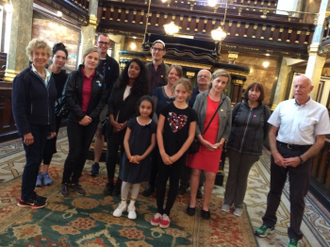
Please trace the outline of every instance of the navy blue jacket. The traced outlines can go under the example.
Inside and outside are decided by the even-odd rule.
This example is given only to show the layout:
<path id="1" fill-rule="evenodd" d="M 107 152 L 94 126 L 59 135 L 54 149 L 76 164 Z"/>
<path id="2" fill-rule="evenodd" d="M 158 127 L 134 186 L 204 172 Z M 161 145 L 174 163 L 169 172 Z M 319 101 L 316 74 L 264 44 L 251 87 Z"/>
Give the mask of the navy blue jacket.
<path id="1" fill-rule="evenodd" d="M 15 77 L 12 86 L 12 110 L 18 133 L 22 136 L 31 132 L 30 128 L 30 124 L 45 125 L 50 125 L 50 132 L 56 132 L 55 123 L 55 114 L 54 110 L 57 93 L 55 82 L 51 75 L 48 85 L 46 86 L 42 79 L 32 71 L 32 66 L 30 66 Z"/>

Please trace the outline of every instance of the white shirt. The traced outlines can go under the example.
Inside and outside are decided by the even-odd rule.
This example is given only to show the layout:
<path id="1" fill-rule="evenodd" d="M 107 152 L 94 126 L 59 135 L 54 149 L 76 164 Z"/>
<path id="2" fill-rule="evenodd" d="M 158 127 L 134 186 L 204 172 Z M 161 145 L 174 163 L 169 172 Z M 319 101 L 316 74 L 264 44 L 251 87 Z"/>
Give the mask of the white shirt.
<path id="1" fill-rule="evenodd" d="M 279 127 L 278 134 L 276 138 L 279 141 L 285 143 L 299 145 L 312 145 L 315 143 L 315 139 L 317 135 L 325 135 L 330 133 L 330 122 L 328 112 L 326 108 L 322 105 L 316 102 L 311 99 L 306 103 L 300 106 L 296 103 L 295 99 L 291 99 L 282 102 L 278 105 L 267 122 L 276 127 Z"/>
<path id="2" fill-rule="evenodd" d="M 131 88 L 133 88 L 127 85 L 124 92 L 123 96 L 123 100 L 125 100 L 130 94 L 131 92 Z"/>
<path id="3" fill-rule="evenodd" d="M 51 71 L 45 68 L 45 79 L 42 78 L 37 71 L 33 64 L 32 65 L 32 71 L 43 80 L 46 86 L 48 86 L 48 83 L 51 77 L 52 73 Z"/>

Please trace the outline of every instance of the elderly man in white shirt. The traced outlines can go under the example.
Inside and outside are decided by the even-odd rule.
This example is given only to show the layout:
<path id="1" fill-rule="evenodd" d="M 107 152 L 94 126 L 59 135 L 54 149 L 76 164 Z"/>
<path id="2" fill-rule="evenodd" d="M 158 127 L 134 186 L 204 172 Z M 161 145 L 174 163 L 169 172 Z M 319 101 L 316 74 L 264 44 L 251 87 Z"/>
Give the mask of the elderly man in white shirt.
<path id="1" fill-rule="evenodd" d="M 304 75 L 300 75 L 295 78 L 293 85 L 294 99 L 281 102 L 276 108 L 268 121 L 272 126 L 269 134 L 269 138 L 271 153 L 271 177 L 270 190 L 267 200 L 267 209 L 263 218 L 263 225 L 256 230 L 255 234 L 260 237 L 265 237 L 269 234 L 274 233 L 276 221 L 277 221 L 276 212 L 280 203 L 282 191 L 289 172 L 291 213 L 290 226 L 288 229 L 288 233 L 290 240 L 288 246 L 293 247 L 298 246 L 298 242 L 303 235 L 300 229 L 304 211 L 305 203 L 304 198 L 307 194 L 310 180 L 309 175 L 312 164 L 312 158 L 320 151 L 324 144 L 325 140 L 325 135 L 330 133 L 330 127 L 328 111 L 324 106 L 312 100 L 309 95 L 313 88 L 312 84 L 310 79 Z"/>

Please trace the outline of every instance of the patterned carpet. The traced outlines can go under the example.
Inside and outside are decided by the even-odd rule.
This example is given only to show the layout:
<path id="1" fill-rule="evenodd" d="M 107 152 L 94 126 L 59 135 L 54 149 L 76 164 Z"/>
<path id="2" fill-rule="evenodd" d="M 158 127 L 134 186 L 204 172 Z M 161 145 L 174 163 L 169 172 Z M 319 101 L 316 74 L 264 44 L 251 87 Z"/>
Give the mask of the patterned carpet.
<path id="1" fill-rule="evenodd" d="M 50 170 L 50 174 L 54 181 L 54 185 L 38 188 L 36 193 L 49 197 L 49 202 L 46 208 L 38 210 L 16 207 L 16 201 L 20 194 L 21 176 L 25 160 L 24 155 L 20 141 L 14 141 L 0 145 L 0 176 L 3 180 L 0 186 L 0 246 L 146 246 L 246 246 L 257 246 L 249 219 L 245 208 L 242 217 L 237 217 L 232 214 L 221 212 L 222 198 L 218 195 L 222 193 L 220 187 L 215 189 L 210 208 L 212 213 L 210 221 L 204 220 L 200 217 L 199 211 L 194 217 L 189 217 L 184 213 L 189 200 L 189 194 L 178 197 L 171 214 L 171 228 L 165 229 L 151 226 L 149 222 L 156 211 L 156 201 L 155 196 L 148 198 L 141 196 L 137 202 L 137 208 L 138 218 L 133 221 L 128 219 L 126 214 L 120 218 L 113 217 L 112 213 L 119 203 L 119 198 L 114 198 L 110 196 L 103 196 L 102 191 L 106 183 L 104 162 L 101 166 L 101 175 L 95 178 L 88 175 L 87 171 L 90 169 L 91 161 L 87 162 L 85 171 L 80 182 L 87 192 L 87 196 L 79 196 L 72 192 L 68 198 L 61 197 L 58 192 L 62 174 L 62 166 L 68 150 L 65 133 L 62 129 L 58 143 L 58 152 L 54 157 Z M 197 208 L 201 207 L 200 201 Z"/>

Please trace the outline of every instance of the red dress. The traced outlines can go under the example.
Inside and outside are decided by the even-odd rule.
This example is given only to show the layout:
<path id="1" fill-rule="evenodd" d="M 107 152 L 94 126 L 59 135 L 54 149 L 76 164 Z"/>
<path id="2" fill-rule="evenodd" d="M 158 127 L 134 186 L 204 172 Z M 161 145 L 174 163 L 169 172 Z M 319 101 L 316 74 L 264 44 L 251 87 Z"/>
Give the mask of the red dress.
<path id="1" fill-rule="evenodd" d="M 187 155 L 187 160 L 186 165 L 189 167 L 212 172 L 216 173 L 218 172 L 222 149 L 217 149 L 214 151 L 210 151 L 206 150 L 204 146 L 200 145 L 199 153 Z M 208 141 L 212 144 L 216 143 L 216 140 L 219 128 L 219 117 L 218 112 L 213 119 L 209 127 L 203 136 L 204 139 Z M 207 104 L 206 115 L 204 124 L 203 129 L 203 133 L 219 104 L 219 101 L 213 101 L 208 95 L 207 100 Z"/>

